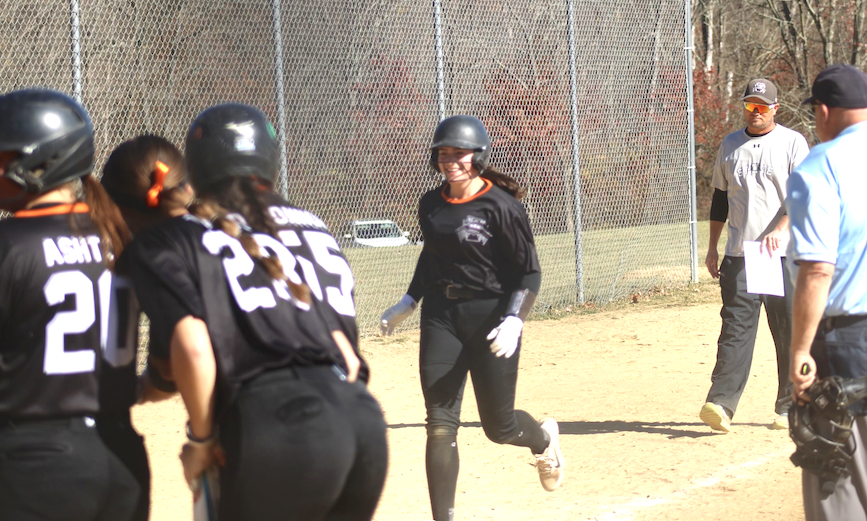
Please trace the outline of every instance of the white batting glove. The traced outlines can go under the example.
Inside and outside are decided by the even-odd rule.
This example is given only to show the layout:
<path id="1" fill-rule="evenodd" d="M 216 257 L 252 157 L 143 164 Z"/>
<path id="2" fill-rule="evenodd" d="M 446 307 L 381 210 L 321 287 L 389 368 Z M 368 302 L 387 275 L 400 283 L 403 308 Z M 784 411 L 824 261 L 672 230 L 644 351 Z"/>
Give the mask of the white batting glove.
<path id="1" fill-rule="evenodd" d="M 517 349 L 523 326 L 523 321 L 517 316 L 510 315 L 505 317 L 501 324 L 495 328 L 487 335 L 487 339 L 492 341 L 490 348 L 493 353 L 498 357 L 504 356 L 507 358 L 511 357 Z"/>
<path id="2" fill-rule="evenodd" d="M 392 335 L 395 328 L 413 313 L 417 306 L 417 302 L 409 295 L 405 294 L 397 304 L 388 309 L 381 315 L 380 328 L 382 336 L 388 336 Z"/>

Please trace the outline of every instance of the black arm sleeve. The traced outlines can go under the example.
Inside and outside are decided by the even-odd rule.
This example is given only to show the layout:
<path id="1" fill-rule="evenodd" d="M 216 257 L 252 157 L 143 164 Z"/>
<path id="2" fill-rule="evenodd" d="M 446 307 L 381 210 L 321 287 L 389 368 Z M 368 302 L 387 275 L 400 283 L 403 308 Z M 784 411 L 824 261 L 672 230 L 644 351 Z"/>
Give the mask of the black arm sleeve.
<path id="1" fill-rule="evenodd" d="M 727 192 L 715 188 L 713 195 L 710 212 L 710 221 L 726 222 L 728 215 L 729 207 L 728 205 Z"/>
<path id="2" fill-rule="evenodd" d="M 416 302 L 420 301 L 424 295 L 426 288 L 427 273 L 428 265 L 428 257 L 426 251 L 423 249 L 418 259 L 413 278 L 407 291 L 407 294 L 411 296 Z"/>
<path id="3" fill-rule="evenodd" d="M 534 293 L 534 294 L 538 294 L 540 289 L 542 276 L 541 272 L 532 272 L 524 275 L 524 276 L 519 284 L 518 289 L 527 289 Z"/>

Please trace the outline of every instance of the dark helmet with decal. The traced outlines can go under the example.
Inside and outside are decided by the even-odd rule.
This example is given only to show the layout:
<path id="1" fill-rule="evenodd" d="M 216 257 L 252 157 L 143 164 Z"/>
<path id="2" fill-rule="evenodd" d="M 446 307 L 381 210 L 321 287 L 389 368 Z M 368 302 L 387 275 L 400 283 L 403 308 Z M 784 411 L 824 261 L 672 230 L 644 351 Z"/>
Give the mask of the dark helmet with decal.
<path id="1" fill-rule="evenodd" d="M 483 123 L 475 117 L 467 115 L 456 115 L 443 120 L 437 125 L 433 138 L 431 147 L 430 165 L 434 170 L 439 171 L 438 162 L 438 148 L 446 146 L 470 150 L 474 151 L 472 165 L 481 173 L 489 164 L 491 141 Z"/>
<path id="2" fill-rule="evenodd" d="M 48 89 L 30 88 L 11 92 L 0 96 L 0 153 L 12 153 L 14 157 L 5 165 L 3 177 L 21 190 L 17 196 L 3 199 L 0 203 L 7 203 L 47 192 L 68 182 L 89 175 L 93 169 L 94 151 L 93 127 L 88 113 L 77 101 L 63 93 Z"/>
<path id="3" fill-rule="evenodd" d="M 277 177 L 280 165 L 280 149 L 274 128 L 262 111 L 253 106 L 237 103 L 228 103 L 210 107 L 201 112 L 192 123 L 187 133 L 185 154 L 191 183 L 197 191 L 206 192 L 211 185 L 232 177 L 254 177 L 273 186 Z"/>

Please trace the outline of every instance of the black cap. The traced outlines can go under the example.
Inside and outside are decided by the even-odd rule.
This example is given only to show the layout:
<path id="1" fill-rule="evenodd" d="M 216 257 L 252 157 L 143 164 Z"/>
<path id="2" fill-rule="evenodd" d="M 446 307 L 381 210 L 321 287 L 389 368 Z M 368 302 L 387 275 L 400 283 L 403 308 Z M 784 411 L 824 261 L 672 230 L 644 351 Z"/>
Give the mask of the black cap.
<path id="1" fill-rule="evenodd" d="M 821 103 L 829 107 L 836 107 L 853 109 L 862 108 L 867 108 L 867 74 L 848 64 L 836 64 L 827 67 L 820 72 L 815 79 L 812 86 L 812 96 L 804 100 L 803 104 Z"/>
<path id="2" fill-rule="evenodd" d="M 745 90 L 743 98 L 755 97 L 760 99 L 769 105 L 773 105 L 777 103 L 777 89 L 773 82 L 767 79 L 759 78 L 749 82 Z"/>

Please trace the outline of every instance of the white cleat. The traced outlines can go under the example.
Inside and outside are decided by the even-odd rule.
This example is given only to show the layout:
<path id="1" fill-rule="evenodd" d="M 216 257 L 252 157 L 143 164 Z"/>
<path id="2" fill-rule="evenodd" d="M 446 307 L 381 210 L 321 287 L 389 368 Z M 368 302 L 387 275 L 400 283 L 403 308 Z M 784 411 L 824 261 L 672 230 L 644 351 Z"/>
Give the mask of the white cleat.
<path id="1" fill-rule="evenodd" d="M 553 491 L 560 487 L 563 477 L 565 465 L 565 460 L 562 454 L 559 444 L 559 429 L 556 421 L 550 418 L 544 420 L 540 425 L 543 430 L 548 433 L 550 442 L 546 450 L 541 454 L 535 455 L 536 459 L 535 465 L 538 471 L 541 484 L 546 491 Z"/>

